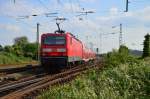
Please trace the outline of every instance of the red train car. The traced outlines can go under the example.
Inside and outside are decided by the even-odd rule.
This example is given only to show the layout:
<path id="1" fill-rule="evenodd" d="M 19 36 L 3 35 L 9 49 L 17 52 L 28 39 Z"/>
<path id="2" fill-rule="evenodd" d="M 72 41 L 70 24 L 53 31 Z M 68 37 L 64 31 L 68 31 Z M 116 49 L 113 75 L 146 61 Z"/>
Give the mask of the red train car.
<path id="1" fill-rule="evenodd" d="M 84 61 L 88 61 L 94 59 L 95 57 L 95 53 L 85 47 L 81 41 L 76 38 L 70 33 L 46 33 L 48 34 L 43 34 L 41 37 L 41 63 L 46 69 L 50 71 L 53 70 L 64 68 L 66 66 L 70 63 L 76 63 Z"/>

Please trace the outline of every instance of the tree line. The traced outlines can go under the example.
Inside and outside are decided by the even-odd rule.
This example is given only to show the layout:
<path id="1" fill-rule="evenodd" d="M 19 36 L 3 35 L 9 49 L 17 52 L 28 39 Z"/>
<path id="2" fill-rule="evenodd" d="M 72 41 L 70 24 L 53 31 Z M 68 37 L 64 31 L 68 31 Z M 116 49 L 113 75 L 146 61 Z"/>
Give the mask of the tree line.
<path id="1" fill-rule="evenodd" d="M 12 45 L 8 45 L 4 46 L 4 47 L 0 45 L 0 52 L 5 52 L 14 54 L 18 56 L 31 57 L 29 58 L 36 59 L 37 53 L 37 43 L 33 43 L 29 42 L 27 37 L 25 36 L 21 36 L 23 37 L 18 37 L 14 39 L 14 44 Z"/>
<path id="2" fill-rule="evenodd" d="M 4 47 L 0 45 L 0 52 L 5 52 L 17 55 L 18 56 L 20 56 L 29 57 L 33 59 L 37 59 L 37 53 L 38 49 L 37 51 L 38 48 L 37 43 L 34 42 L 34 43 L 29 42 L 27 37 L 25 36 L 21 36 L 23 37 L 18 37 L 14 39 L 14 44 L 12 45 L 8 45 L 4 46 Z M 144 58 L 145 57 L 150 57 L 150 35 L 148 34 L 146 34 L 145 37 L 144 44 L 143 42 L 144 47 L 143 48 L 143 53 L 142 57 Z M 125 46 L 121 46 L 121 49 L 127 49 L 123 47 Z M 127 53 L 126 51 L 125 53 Z M 120 52 L 120 49 L 119 50 Z"/>

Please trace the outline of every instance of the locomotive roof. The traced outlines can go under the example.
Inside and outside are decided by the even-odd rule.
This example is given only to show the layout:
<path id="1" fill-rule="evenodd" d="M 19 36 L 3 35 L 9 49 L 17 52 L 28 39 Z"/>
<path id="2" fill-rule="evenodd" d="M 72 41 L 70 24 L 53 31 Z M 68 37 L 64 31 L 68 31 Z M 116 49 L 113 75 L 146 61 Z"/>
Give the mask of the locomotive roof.
<path id="1" fill-rule="evenodd" d="M 77 38 L 71 33 L 67 32 L 66 35 L 68 33 L 69 34 L 74 38 L 77 40 L 81 42 L 82 41 Z"/>
<path id="2" fill-rule="evenodd" d="M 68 34 L 69 35 L 78 41 L 81 42 L 85 49 L 87 49 L 92 50 L 88 48 L 82 41 L 75 37 L 72 33 L 68 32 L 65 33 L 46 33 L 42 34 L 42 36 L 45 35 L 67 35 Z"/>
<path id="3" fill-rule="evenodd" d="M 68 32 L 64 33 L 46 33 L 42 34 L 42 36 L 45 35 L 65 35 L 69 34 L 70 35 L 77 40 L 81 42 L 81 40 L 80 40 L 73 35 L 72 33 Z"/>

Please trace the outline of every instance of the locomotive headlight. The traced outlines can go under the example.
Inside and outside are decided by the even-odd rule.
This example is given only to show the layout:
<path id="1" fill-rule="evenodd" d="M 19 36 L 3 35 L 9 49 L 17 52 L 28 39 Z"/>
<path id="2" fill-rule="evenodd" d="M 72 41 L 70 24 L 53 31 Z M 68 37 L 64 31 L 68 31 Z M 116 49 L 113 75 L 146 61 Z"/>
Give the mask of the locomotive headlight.
<path id="1" fill-rule="evenodd" d="M 43 48 L 42 51 L 45 52 L 52 52 L 52 49 L 50 48 Z"/>
<path id="2" fill-rule="evenodd" d="M 66 52 L 66 49 L 64 48 L 59 48 L 58 47 L 57 52 Z"/>

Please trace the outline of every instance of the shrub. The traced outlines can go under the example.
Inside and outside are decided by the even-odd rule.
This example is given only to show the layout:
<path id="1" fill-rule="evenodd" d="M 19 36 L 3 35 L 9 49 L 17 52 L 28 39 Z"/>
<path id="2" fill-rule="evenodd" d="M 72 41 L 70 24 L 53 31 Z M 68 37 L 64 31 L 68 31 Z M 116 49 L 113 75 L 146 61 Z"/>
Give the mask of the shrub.
<path id="1" fill-rule="evenodd" d="M 109 67 L 113 66 L 113 67 L 117 66 L 122 63 L 126 63 L 131 56 L 129 55 L 129 51 L 127 47 L 125 46 L 120 46 L 119 51 L 113 50 L 113 51 L 106 54 L 104 58 L 105 58 L 106 62 L 105 62 L 107 67 L 108 65 Z"/>
<path id="2" fill-rule="evenodd" d="M 36 59 L 37 51 L 37 44 L 35 43 L 29 43 L 25 45 L 23 50 L 24 52 L 24 56 L 27 57 L 31 57 L 32 59 Z"/>
<path id="3" fill-rule="evenodd" d="M 53 98 L 60 99 L 149 99 L 150 97 L 150 70 L 150 62 L 149 58 L 140 60 L 132 56 L 128 55 L 128 52 L 126 47 L 121 47 L 118 53 L 116 50 L 105 55 L 105 65 L 106 65 L 102 70 L 98 70 L 96 69 L 90 70 L 86 73 L 80 76 L 69 84 L 67 84 L 60 86 L 56 86 L 52 87 L 47 91 L 45 91 L 37 98 L 42 99 L 55 99 Z"/>
<path id="4" fill-rule="evenodd" d="M 37 98 L 42 99 L 58 99 L 56 98 L 63 99 L 149 99 L 150 87 L 149 85 L 150 81 L 150 69 L 149 65 L 146 64 L 148 63 L 142 60 L 140 60 L 136 63 L 132 62 L 134 63 L 119 64 L 118 66 L 114 67 L 108 67 L 102 70 L 89 70 L 87 73 L 80 76 L 69 84 L 65 84 L 65 85 L 51 87 L 50 90 L 45 92 L 45 91 Z"/>
<path id="5" fill-rule="evenodd" d="M 0 52 L 0 64 L 17 64 L 22 63 L 29 62 L 32 60 L 30 58 L 26 58 L 21 56 L 19 57 L 14 54 L 6 52 Z"/>

